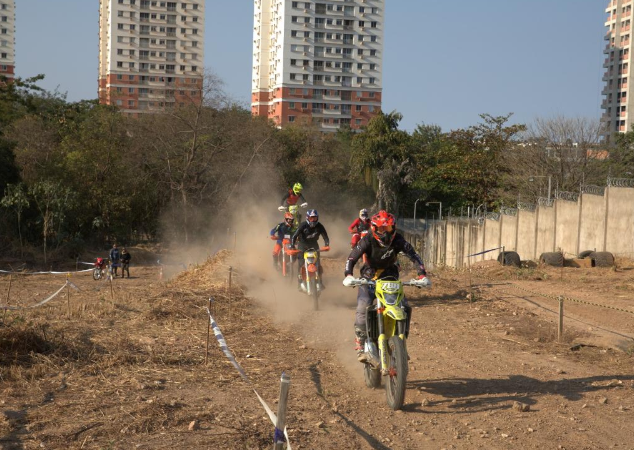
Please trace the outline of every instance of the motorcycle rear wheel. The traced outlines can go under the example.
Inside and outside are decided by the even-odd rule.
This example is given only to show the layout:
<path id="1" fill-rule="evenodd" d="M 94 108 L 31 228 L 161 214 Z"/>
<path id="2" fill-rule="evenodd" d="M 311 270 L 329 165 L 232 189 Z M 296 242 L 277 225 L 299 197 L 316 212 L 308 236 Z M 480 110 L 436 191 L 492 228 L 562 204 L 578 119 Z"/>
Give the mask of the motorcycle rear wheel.
<path id="1" fill-rule="evenodd" d="M 386 390 L 386 395 L 388 406 L 393 410 L 398 410 L 402 408 L 404 402 L 406 387 L 406 382 L 408 370 L 407 363 L 407 356 L 404 343 L 398 336 L 392 336 L 388 342 L 388 358 L 389 366 L 385 384 Z"/>
<path id="2" fill-rule="evenodd" d="M 101 279 L 101 269 L 99 268 L 95 268 L 92 275 L 94 280 L 98 280 Z"/>
<path id="3" fill-rule="evenodd" d="M 381 374 L 379 369 L 375 369 L 372 365 L 368 364 L 364 364 L 364 378 L 366 386 L 370 388 L 379 388 L 381 384 Z"/>

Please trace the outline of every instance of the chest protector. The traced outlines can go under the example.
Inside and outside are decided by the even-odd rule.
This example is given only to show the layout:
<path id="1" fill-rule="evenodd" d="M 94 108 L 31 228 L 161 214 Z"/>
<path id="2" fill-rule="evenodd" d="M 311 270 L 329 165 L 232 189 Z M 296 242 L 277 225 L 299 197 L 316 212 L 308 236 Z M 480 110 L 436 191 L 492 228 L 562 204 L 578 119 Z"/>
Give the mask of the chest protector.
<path id="1" fill-rule="evenodd" d="M 359 233 L 366 231 L 369 231 L 370 229 L 371 222 L 368 220 L 367 222 L 361 221 L 360 220 L 358 226 L 357 224 L 357 229 Z"/>
<path id="2" fill-rule="evenodd" d="M 300 196 L 295 194 L 292 190 L 289 190 L 289 195 L 286 201 L 288 205 L 296 205 L 300 198 Z"/>
<path id="3" fill-rule="evenodd" d="M 370 239 L 370 251 L 368 255 L 368 262 L 369 266 L 375 269 L 386 269 L 389 267 L 394 265 L 397 261 L 398 252 L 391 246 L 387 247 L 382 247 L 377 243 L 375 239 Z"/>

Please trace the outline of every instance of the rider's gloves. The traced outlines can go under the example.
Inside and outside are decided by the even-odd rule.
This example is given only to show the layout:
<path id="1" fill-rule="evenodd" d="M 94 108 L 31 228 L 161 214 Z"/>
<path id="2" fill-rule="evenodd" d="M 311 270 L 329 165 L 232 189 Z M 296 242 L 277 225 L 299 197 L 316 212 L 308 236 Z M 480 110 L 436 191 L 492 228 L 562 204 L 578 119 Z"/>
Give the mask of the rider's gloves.
<path id="1" fill-rule="evenodd" d="M 348 287 L 352 286 L 354 281 L 354 277 L 351 275 L 349 275 L 345 277 L 343 281 L 343 285 L 346 287 Z"/>
<path id="2" fill-rule="evenodd" d="M 277 240 L 277 236 L 273 235 L 270 235 L 270 239 L 273 240 Z"/>
<path id="3" fill-rule="evenodd" d="M 309 203 L 305 202 L 300 205 L 302 208 L 305 208 L 309 205 L 307 204 Z"/>
<path id="4" fill-rule="evenodd" d="M 282 206 L 279 206 L 278 208 L 279 212 L 280 210 L 281 212 L 286 210 L 286 207 Z"/>

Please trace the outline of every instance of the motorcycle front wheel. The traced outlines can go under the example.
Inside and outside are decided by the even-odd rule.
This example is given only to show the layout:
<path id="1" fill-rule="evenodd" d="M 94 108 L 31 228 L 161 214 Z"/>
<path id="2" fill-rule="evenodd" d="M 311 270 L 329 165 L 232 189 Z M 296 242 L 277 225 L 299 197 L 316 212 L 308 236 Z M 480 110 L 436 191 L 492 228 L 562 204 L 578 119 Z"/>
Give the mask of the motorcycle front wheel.
<path id="1" fill-rule="evenodd" d="M 313 278 L 309 280 L 310 286 L 310 294 L 313 300 L 313 310 L 318 312 L 319 308 L 319 303 L 318 301 L 319 297 L 319 293 L 317 290 L 316 284 L 316 280 Z"/>
<path id="2" fill-rule="evenodd" d="M 364 364 L 364 378 L 366 386 L 370 388 L 376 388 L 380 387 L 381 383 L 381 374 L 379 369 L 375 369 L 372 365 L 368 364 Z"/>
<path id="3" fill-rule="evenodd" d="M 406 381 L 408 369 L 407 364 L 407 356 L 404 343 L 398 336 L 392 336 L 388 342 L 388 358 L 389 366 L 385 384 L 386 388 L 386 394 L 388 406 L 393 410 L 398 410 L 402 408 L 404 401 L 406 386 Z"/>
<path id="4" fill-rule="evenodd" d="M 95 268 L 93 271 L 93 279 L 95 280 L 99 280 L 101 277 L 101 269 L 99 268 Z"/>

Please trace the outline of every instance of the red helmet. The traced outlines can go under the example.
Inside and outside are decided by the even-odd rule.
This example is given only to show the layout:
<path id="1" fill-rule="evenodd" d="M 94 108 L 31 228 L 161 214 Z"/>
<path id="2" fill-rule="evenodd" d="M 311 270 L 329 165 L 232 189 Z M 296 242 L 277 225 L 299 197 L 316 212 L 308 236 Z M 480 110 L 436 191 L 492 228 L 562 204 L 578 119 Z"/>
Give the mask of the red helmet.
<path id="1" fill-rule="evenodd" d="M 295 219 L 293 214 L 289 212 L 286 212 L 284 215 L 285 222 L 289 225 L 292 225 Z"/>
<path id="2" fill-rule="evenodd" d="M 382 247 L 389 246 L 392 242 L 396 233 L 396 220 L 393 215 L 383 210 L 380 211 L 371 218 L 371 228 L 373 236 Z"/>

